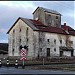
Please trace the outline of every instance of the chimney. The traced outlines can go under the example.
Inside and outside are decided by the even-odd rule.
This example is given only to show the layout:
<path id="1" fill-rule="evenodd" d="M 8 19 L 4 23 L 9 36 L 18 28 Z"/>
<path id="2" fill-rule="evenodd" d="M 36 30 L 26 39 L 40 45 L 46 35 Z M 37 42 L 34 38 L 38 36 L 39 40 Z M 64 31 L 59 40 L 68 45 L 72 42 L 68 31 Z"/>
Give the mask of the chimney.
<path id="1" fill-rule="evenodd" d="M 68 30 L 68 26 L 67 28 L 66 23 L 64 23 L 64 28 L 67 32 Z"/>
<path id="2" fill-rule="evenodd" d="M 66 23 L 64 23 L 64 26 L 66 26 Z"/>

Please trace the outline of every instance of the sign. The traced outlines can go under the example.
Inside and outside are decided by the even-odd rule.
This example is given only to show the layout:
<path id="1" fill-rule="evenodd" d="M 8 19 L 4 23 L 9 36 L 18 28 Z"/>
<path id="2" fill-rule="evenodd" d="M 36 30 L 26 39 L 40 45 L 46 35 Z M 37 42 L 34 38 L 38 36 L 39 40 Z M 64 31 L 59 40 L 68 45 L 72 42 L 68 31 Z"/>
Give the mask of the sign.
<path id="1" fill-rule="evenodd" d="M 22 58 L 19 59 L 21 60 L 27 60 L 27 58 L 26 57 L 22 57 Z"/>
<path id="2" fill-rule="evenodd" d="M 20 60 L 27 60 L 26 55 L 27 51 L 26 50 L 22 50 L 21 48 L 21 52 L 20 56 L 21 56 Z"/>
<path id="3" fill-rule="evenodd" d="M 21 50 L 21 52 L 20 56 L 26 56 L 26 52 L 27 54 L 26 50 Z"/>

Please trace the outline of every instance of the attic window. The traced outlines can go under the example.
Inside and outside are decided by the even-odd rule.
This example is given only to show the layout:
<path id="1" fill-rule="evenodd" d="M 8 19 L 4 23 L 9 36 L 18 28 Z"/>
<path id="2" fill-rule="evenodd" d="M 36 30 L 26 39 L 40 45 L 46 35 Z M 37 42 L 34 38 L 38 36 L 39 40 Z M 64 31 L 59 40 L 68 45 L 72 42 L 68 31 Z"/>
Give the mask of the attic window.
<path id="1" fill-rule="evenodd" d="M 15 29 L 13 29 L 13 33 L 15 33 Z"/>
<path id="2" fill-rule="evenodd" d="M 21 33 L 21 29 L 20 27 L 20 31 Z"/>
<path id="3" fill-rule="evenodd" d="M 58 19 L 58 16 L 56 16 L 56 19 Z"/>

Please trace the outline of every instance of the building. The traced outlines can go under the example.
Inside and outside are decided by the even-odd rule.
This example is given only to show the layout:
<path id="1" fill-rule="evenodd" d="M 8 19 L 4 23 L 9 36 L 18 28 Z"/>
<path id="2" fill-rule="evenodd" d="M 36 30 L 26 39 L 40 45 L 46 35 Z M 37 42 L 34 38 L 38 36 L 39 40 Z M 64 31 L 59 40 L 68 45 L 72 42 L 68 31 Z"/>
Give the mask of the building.
<path id="1" fill-rule="evenodd" d="M 8 35 L 9 46 L 9 50 L 8 52 L 9 56 L 20 56 L 20 46 L 28 46 L 27 55 L 28 60 L 30 58 L 34 58 L 43 56 L 46 57 L 61 56 L 75 56 L 75 30 L 69 26 L 65 23 L 63 24 L 65 25 L 61 25 L 61 14 L 58 12 L 54 10 L 47 9 L 42 7 L 38 7 L 33 13 L 33 19 L 30 19 L 19 17 L 9 30 L 7 33 Z"/>

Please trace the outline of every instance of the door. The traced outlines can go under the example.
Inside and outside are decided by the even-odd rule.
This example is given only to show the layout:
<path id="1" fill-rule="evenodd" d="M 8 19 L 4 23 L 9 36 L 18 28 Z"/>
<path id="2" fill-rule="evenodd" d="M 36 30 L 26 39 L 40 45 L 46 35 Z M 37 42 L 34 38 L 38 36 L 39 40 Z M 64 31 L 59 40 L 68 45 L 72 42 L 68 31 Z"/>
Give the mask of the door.
<path id="1" fill-rule="evenodd" d="M 73 56 L 73 49 L 71 52 L 71 56 Z"/>
<path id="2" fill-rule="evenodd" d="M 63 55 L 63 51 L 60 51 L 60 57 L 64 56 Z"/>
<path id="3" fill-rule="evenodd" d="M 47 57 L 51 56 L 50 55 L 50 48 L 47 48 Z"/>

